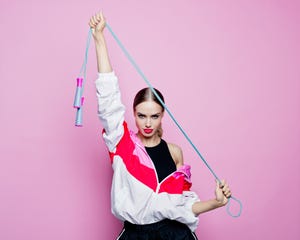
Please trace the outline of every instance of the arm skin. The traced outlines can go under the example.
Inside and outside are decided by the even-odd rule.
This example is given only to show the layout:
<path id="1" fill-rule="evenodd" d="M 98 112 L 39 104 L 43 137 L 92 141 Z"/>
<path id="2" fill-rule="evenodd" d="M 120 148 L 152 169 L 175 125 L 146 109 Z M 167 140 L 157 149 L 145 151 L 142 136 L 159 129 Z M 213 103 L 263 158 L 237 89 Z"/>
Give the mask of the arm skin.
<path id="1" fill-rule="evenodd" d="M 194 203 L 192 207 L 192 210 L 195 215 L 198 215 L 202 213 L 207 212 L 212 210 L 226 205 L 231 195 L 231 192 L 227 183 L 223 180 L 222 180 L 220 184 L 216 179 L 215 197 L 216 198 L 205 201 L 199 201 Z M 182 151 L 179 146 L 178 146 L 174 144 L 168 143 L 169 149 L 174 160 L 176 165 L 177 169 L 181 167 L 184 164 Z"/>
<path id="2" fill-rule="evenodd" d="M 210 211 L 217 208 L 225 206 L 228 202 L 229 197 L 230 199 L 231 193 L 231 192 L 227 183 L 223 180 L 222 180 L 220 184 L 216 179 L 215 197 L 216 196 L 215 198 L 210 200 L 204 201 L 195 202 L 192 207 L 192 210 L 195 215 L 198 215 L 202 213 Z"/>
<path id="3" fill-rule="evenodd" d="M 113 71 L 110 61 L 107 48 L 106 42 L 103 31 L 104 31 L 105 25 L 106 24 L 105 19 L 102 13 L 103 12 L 100 12 L 90 18 L 89 25 L 91 27 L 95 44 L 96 53 L 97 59 L 97 64 L 98 72 L 101 73 L 108 73 Z"/>

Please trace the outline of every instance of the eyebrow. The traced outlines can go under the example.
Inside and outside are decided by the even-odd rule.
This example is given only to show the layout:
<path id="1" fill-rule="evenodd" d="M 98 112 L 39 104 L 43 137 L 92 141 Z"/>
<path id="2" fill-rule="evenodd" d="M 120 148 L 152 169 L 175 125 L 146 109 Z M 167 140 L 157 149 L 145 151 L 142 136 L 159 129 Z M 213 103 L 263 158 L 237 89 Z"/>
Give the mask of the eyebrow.
<path id="1" fill-rule="evenodd" d="M 145 116 L 147 115 L 140 112 L 137 112 L 137 115 L 144 116 Z M 154 116 L 160 116 L 161 113 L 155 113 L 157 114 L 152 114 L 151 117 Z"/>

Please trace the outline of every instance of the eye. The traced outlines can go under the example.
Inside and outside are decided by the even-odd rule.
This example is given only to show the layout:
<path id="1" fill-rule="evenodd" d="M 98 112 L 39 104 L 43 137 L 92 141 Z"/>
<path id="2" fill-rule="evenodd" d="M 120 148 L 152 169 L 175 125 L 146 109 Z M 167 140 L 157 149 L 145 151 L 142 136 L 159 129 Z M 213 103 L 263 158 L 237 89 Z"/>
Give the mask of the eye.
<path id="1" fill-rule="evenodd" d="M 154 119 L 158 119 L 159 118 L 159 114 L 156 114 L 151 116 L 153 120 Z"/>
<path id="2" fill-rule="evenodd" d="M 140 113 L 137 114 L 138 118 L 143 119 L 145 118 L 145 115 Z"/>

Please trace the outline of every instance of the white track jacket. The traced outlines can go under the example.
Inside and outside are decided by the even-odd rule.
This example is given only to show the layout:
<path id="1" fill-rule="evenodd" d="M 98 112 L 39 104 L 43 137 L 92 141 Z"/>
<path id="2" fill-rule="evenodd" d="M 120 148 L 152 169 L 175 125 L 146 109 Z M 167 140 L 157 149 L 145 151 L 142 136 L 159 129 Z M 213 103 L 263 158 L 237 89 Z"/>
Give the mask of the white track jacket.
<path id="1" fill-rule="evenodd" d="M 193 214 L 192 209 L 193 203 L 200 200 L 195 192 L 190 191 L 191 184 L 190 177 L 190 167 L 185 165 L 167 177 L 159 183 L 155 168 L 143 145 L 136 135 L 133 131 L 128 130 L 127 125 L 124 119 L 125 108 L 121 101 L 121 97 L 117 78 L 114 72 L 109 73 L 99 73 L 98 78 L 95 82 L 96 86 L 98 103 L 98 115 L 104 128 L 103 133 L 103 137 L 109 151 L 112 167 L 114 171 L 111 192 L 111 205 L 112 213 L 119 219 L 123 221 L 128 221 L 134 224 L 150 224 L 165 219 L 169 219 L 178 221 L 187 225 L 192 231 L 196 230 L 198 223 L 198 217 Z"/>

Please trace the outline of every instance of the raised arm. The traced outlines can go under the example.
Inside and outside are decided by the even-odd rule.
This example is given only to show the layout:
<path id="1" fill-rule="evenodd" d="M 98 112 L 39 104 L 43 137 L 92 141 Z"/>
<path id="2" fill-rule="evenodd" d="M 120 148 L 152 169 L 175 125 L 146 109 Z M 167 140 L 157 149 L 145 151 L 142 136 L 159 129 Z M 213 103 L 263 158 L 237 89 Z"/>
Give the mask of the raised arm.
<path id="1" fill-rule="evenodd" d="M 95 44 L 97 63 L 98 72 L 101 73 L 107 73 L 112 72 L 112 67 L 109 58 L 106 42 L 103 31 L 104 31 L 105 25 L 105 19 L 102 13 L 103 12 L 101 12 L 91 17 L 89 24 L 90 28 L 91 27 Z"/>
<path id="2" fill-rule="evenodd" d="M 112 68 L 109 57 L 106 43 L 104 35 L 105 19 L 102 13 L 99 13 L 90 18 L 89 26 L 91 27 L 95 44 L 96 54 L 97 59 L 98 77 L 96 81 L 95 81 L 97 93 L 98 107 L 98 116 L 104 128 L 103 137 L 108 148 L 112 152 L 114 151 L 118 143 L 122 137 L 124 132 L 124 128 L 123 128 L 125 108 L 121 100 L 121 96 L 118 83 L 118 79 L 115 74 Z"/>

